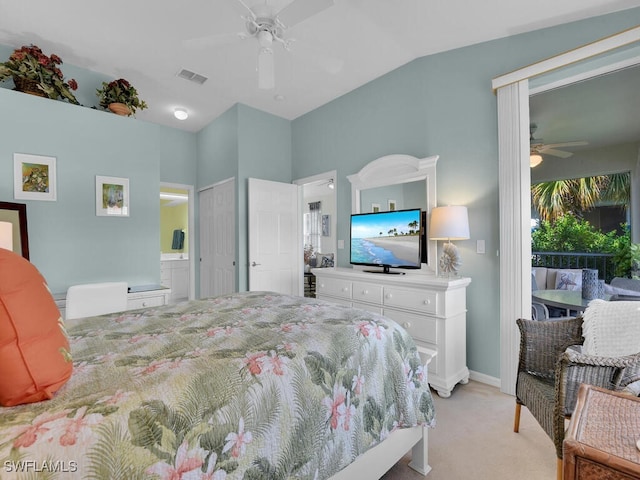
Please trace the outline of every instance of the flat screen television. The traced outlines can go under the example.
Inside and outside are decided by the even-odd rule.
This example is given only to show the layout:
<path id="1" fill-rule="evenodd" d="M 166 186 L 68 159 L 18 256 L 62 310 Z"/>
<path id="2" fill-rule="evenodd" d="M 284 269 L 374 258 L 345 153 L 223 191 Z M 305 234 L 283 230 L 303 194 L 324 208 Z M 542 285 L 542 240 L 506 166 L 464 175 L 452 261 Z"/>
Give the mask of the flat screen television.
<path id="1" fill-rule="evenodd" d="M 423 218 L 420 208 L 394 211 L 359 214 L 352 214 L 350 222 L 350 263 L 354 265 L 372 266 L 381 267 L 383 270 L 365 270 L 375 273 L 403 273 L 391 271 L 390 268 L 411 269 L 421 269 L 423 236 L 422 227 Z"/>

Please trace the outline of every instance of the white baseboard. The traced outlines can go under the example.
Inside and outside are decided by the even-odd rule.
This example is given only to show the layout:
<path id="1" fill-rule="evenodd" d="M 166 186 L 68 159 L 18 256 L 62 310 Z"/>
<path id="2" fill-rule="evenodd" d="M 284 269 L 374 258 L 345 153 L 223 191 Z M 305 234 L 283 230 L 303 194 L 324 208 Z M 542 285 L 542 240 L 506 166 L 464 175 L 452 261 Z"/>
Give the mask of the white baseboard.
<path id="1" fill-rule="evenodd" d="M 482 383 L 499 388 L 501 387 L 501 382 L 499 378 L 494 377 L 471 370 L 469 379 Z"/>

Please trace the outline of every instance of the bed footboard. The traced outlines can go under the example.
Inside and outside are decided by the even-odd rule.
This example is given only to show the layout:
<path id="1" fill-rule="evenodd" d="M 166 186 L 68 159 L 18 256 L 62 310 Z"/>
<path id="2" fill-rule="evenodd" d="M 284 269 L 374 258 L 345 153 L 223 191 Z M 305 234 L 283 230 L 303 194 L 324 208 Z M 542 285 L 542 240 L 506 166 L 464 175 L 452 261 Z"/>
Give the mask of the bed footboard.
<path id="1" fill-rule="evenodd" d="M 412 469 L 424 475 L 428 474 L 431 469 L 428 463 L 428 427 L 413 427 L 413 428 L 395 430 L 391 435 L 380 444 L 369 450 L 359 457 L 351 464 L 330 478 L 330 480 L 349 480 L 356 478 L 378 479 L 383 475 L 410 450 L 412 450 L 412 459 L 409 465 Z"/>

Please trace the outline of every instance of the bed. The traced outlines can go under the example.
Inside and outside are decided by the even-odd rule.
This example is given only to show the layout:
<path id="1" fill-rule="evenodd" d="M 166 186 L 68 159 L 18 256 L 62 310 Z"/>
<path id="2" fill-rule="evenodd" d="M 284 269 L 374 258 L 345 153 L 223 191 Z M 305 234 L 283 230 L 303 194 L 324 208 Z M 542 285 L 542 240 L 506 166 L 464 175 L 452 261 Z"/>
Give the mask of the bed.
<path id="1" fill-rule="evenodd" d="M 262 479 L 295 478 L 304 479 L 377 478 L 413 447 L 413 468 L 427 474 L 427 431 L 436 421 L 425 370 L 411 338 L 399 325 L 382 316 L 313 299 L 262 292 L 244 292 L 238 294 L 69 321 L 66 326 L 75 368 L 70 379 L 51 400 L 0 409 L 0 451 L 2 478 L 33 478 L 34 472 L 51 474 L 49 478 L 107 478 Z"/>

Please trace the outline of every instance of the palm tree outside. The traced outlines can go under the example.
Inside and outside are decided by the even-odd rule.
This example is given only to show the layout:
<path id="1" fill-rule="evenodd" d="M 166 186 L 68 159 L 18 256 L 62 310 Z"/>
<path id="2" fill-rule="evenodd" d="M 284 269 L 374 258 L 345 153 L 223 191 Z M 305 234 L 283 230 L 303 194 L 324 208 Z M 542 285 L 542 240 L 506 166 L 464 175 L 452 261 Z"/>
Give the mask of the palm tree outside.
<path id="1" fill-rule="evenodd" d="M 627 210 L 630 202 L 630 172 L 545 182 L 531 186 L 532 204 L 540 220 L 532 232 L 532 252 L 568 252 L 577 264 L 581 255 L 606 254 L 613 263 L 608 269 L 609 275 L 628 276 L 631 269 L 630 252 L 630 233 L 627 223 L 623 220 L 611 231 L 602 231 L 600 225 L 591 224 L 586 217 L 597 207 L 604 205 L 612 205 L 622 209 L 623 216 Z"/>

